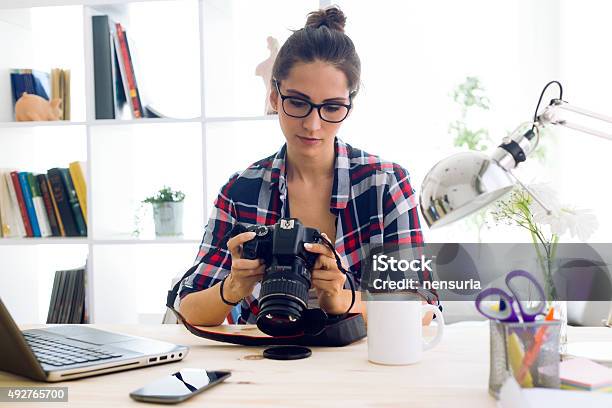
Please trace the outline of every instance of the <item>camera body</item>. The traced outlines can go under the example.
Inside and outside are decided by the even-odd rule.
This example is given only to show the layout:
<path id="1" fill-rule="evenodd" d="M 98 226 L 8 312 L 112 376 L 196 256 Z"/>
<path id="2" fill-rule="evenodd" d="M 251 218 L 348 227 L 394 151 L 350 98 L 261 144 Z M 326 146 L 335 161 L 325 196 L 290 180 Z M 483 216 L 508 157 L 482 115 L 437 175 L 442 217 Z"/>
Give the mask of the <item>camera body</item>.
<path id="1" fill-rule="evenodd" d="M 306 323 L 304 317 L 308 307 L 308 292 L 311 286 L 311 272 L 319 254 L 308 252 L 304 247 L 304 243 L 321 243 L 321 234 L 317 229 L 304 227 L 297 218 L 284 218 L 272 226 L 258 225 L 247 227 L 245 231 L 252 231 L 257 234 L 253 239 L 244 243 L 242 249 L 242 259 L 262 259 L 266 266 L 259 297 L 260 312 L 257 317 L 257 326 L 265 333 L 271 335 L 290 335 L 302 332 Z"/>

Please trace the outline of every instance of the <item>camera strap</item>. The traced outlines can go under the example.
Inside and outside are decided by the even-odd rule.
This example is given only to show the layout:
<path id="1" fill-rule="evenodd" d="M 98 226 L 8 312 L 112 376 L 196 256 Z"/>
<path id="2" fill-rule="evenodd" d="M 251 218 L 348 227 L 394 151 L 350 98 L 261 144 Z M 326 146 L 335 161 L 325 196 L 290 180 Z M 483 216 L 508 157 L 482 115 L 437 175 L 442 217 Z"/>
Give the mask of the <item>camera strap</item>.
<path id="1" fill-rule="evenodd" d="M 336 252 L 334 244 L 327 238 L 321 234 L 318 234 L 318 238 L 322 240 L 325 246 L 326 246 L 331 250 L 334 255 L 338 269 L 345 274 L 347 280 L 349 284 L 351 291 L 351 303 L 346 312 L 341 316 L 347 316 L 354 305 L 356 298 L 355 291 L 355 287 L 353 282 L 352 277 L 348 271 L 344 267 L 340 258 L 337 252 Z"/>
<path id="2" fill-rule="evenodd" d="M 311 345 L 341 345 L 349 344 L 359 338 L 365 337 L 365 324 L 361 314 L 349 314 L 354 305 L 356 298 L 353 278 L 344 266 L 331 241 L 321 234 L 317 234 L 316 238 L 320 239 L 322 243 L 332 251 L 338 268 L 346 276 L 351 290 L 351 302 L 346 312 L 337 316 L 329 316 L 320 309 L 306 309 L 304 318 L 306 322 L 304 333 L 288 336 L 252 336 L 240 334 L 221 333 L 217 331 L 204 329 L 201 327 L 192 325 L 173 307 L 182 281 L 192 274 L 202 264 L 202 260 L 190 268 L 168 293 L 166 305 L 175 315 L 180 322 L 192 333 L 205 338 L 237 344 L 259 345 L 282 344 Z M 247 230 L 244 225 L 237 222 L 222 240 L 222 245 L 226 245 L 229 238 Z"/>
<path id="3" fill-rule="evenodd" d="M 327 318 L 324 323 L 324 327 L 319 332 L 309 334 L 305 333 L 288 336 L 269 336 L 259 332 L 255 328 L 237 324 L 231 332 L 204 328 L 190 323 L 173 307 L 182 281 L 194 272 L 201 262 L 190 268 L 168 293 L 166 305 L 174 314 L 179 322 L 183 324 L 188 331 L 197 336 L 211 340 L 234 344 L 250 346 L 281 345 L 295 345 L 329 347 L 339 347 L 348 345 L 367 336 L 363 316 L 359 313 Z"/>

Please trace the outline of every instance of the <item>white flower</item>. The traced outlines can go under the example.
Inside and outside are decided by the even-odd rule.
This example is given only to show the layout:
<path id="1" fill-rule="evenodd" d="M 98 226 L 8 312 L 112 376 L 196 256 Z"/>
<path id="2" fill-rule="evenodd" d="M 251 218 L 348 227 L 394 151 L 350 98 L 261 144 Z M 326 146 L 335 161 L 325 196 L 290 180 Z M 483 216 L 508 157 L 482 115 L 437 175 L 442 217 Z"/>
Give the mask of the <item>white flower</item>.
<path id="1" fill-rule="evenodd" d="M 562 231 L 559 232 L 559 236 L 568 229 L 572 237 L 577 237 L 584 242 L 593 234 L 598 227 L 598 222 L 596 217 L 591 210 L 585 209 L 578 209 L 569 207 L 571 208 L 562 208 L 557 217 L 557 223 Z M 551 225 L 551 229 L 556 233 L 553 228 L 554 222 Z"/>
<path id="2" fill-rule="evenodd" d="M 548 184 L 538 184 L 529 186 L 542 202 L 551 210 L 549 214 L 543 207 L 533 200 L 530 205 L 530 210 L 535 221 L 539 224 L 549 225 L 552 233 L 561 236 L 569 231 L 572 238 L 577 237 L 580 241 L 585 242 L 595 231 L 598 227 L 598 222 L 596 217 L 591 210 L 585 209 L 578 209 L 572 206 L 567 205 L 563 205 L 559 202 L 557 194 Z"/>

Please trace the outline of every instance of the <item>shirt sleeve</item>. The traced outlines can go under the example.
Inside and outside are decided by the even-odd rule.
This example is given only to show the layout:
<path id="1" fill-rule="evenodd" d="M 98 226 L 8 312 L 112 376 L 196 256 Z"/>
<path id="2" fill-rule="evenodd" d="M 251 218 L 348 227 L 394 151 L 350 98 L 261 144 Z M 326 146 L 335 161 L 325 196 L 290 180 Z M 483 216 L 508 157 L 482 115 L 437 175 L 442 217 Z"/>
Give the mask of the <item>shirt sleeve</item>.
<path id="1" fill-rule="evenodd" d="M 195 271 L 181 282 L 179 293 L 181 299 L 188 294 L 209 288 L 219 282 L 231 272 L 231 255 L 224 240 L 236 222 L 236 214 L 230 191 L 232 186 L 238 177 L 237 172 L 222 188 L 216 199 L 202 239 L 195 263 L 200 265 Z"/>
<path id="2" fill-rule="evenodd" d="M 410 183 L 409 173 L 405 169 L 395 163 L 393 173 L 388 173 L 388 182 L 383 197 L 384 219 L 384 244 L 396 245 L 401 248 L 402 247 L 420 248 L 424 247 L 424 241 L 419 219 L 418 210 L 418 200 L 415 191 Z M 438 297 L 435 291 L 423 291 L 429 293 L 422 293 L 427 299 L 428 303 L 438 304 Z M 431 281 L 432 277 L 430 271 L 426 270 L 418 272 L 420 281 Z"/>

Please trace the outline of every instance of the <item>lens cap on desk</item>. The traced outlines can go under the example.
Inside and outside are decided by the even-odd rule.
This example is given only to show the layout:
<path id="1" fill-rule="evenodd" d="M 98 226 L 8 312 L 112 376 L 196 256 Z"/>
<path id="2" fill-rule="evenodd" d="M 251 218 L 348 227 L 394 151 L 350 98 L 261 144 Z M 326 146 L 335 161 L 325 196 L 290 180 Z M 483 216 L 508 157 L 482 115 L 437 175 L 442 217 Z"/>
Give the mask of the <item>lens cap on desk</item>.
<path id="1" fill-rule="evenodd" d="M 268 348 L 263 351 L 263 355 L 265 358 L 277 360 L 293 360 L 306 358 L 311 356 L 312 352 L 309 348 L 300 346 L 274 346 Z"/>

